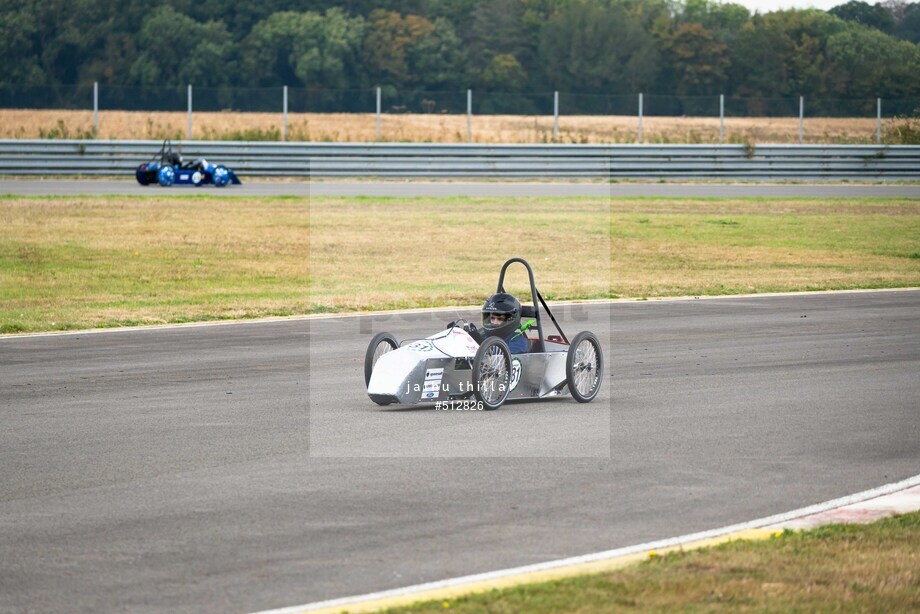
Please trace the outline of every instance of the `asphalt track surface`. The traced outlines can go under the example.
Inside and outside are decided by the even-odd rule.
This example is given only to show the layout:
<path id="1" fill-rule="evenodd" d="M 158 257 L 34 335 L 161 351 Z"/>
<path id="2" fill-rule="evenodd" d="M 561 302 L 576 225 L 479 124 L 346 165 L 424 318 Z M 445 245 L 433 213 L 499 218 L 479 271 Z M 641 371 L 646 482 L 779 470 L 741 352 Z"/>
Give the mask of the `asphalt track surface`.
<path id="1" fill-rule="evenodd" d="M 496 412 L 434 412 L 431 406 L 379 408 L 365 396 L 362 363 L 370 334 L 386 329 L 403 338 L 432 330 L 455 313 L 280 321 L 0 339 L 0 611 L 250 611 L 346 596 L 610 549 L 760 518 L 920 474 L 920 291 L 906 291 L 612 303 L 559 309 L 565 331 L 594 330 L 605 344 L 608 376 L 597 400 L 584 406 L 567 399 L 507 405 Z"/>
<path id="2" fill-rule="evenodd" d="M 243 185 L 221 189 L 211 188 L 141 186 L 132 180 L 0 179 L 0 194 L 40 196 L 57 195 L 153 195 L 209 194 L 225 197 L 308 196 L 449 197 L 463 196 L 474 197 L 592 197 L 731 198 L 752 197 L 775 198 L 920 198 L 920 184 L 774 184 L 752 183 L 735 184 L 625 183 L 608 183 L 444 182 L 408 181 L 369 182 L 337 181 L 294 182 L 250 181 L 244 179 Z"/>

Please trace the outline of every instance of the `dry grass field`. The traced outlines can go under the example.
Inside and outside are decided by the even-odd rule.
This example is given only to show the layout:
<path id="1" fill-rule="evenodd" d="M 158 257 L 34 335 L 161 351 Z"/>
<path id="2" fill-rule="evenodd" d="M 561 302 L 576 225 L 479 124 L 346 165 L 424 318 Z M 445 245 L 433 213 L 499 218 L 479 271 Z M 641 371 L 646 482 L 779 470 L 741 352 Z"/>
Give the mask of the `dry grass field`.
<path id="1" fill-rule="evenodd" d="M 0 138 L 92 138 L 93 119 L 91 111 L 33 110 L 0 110 Z M 372 114 L 288 114 L 288 140 L 326 142 L 372 142 L 376 140 L 376 117 Z M 205 140 L 281 140 L 282 114 L 221 112 L 209 113 L 202 112 L 193 114 L 193 138 Z M 101 111 L 99 117 L 99 139 L 182 139 L 187 137 L 187 113 Z M 382 117 L 381 140 L 389 142 L 467 142 L 467 118 L 462 115 L 386 114 Z M 553 139 L 553 117 L 494 115 L 473 116 L 473 141 L 481 143 L 550 143 Z M 638 118 L 623 116 L 563 116 L 559 120 L 559 143 L 634 143 L 637 139 Z M 719 143 L 719 119 L 708 117 L 663 117 L 645 116 L 643 124 L 644 143 Z M 799 118 L 784 118 L 725 118 L 725 141 L 731 143 L 798 143 Z M 876 120 L 868 118 L 805 118 L 805 143 L 875 143 Z"/>
<path id="2" fill-rule="evenodd" d="M 499 264 L 507 257 L 521 255 L 534 265 L 543 295 L 556 299 L 706 295 L 829 289 L 920 286 L 920 201 L 884 201 L 628 199 L 374 199 L 314 198 L 310 205 L 312 306 L 314 311 L 427 307 L 481 302 L 484 290 L 494 285 Z M 524 291 L 524 276 L 509 279 L 509 291 Z"/>

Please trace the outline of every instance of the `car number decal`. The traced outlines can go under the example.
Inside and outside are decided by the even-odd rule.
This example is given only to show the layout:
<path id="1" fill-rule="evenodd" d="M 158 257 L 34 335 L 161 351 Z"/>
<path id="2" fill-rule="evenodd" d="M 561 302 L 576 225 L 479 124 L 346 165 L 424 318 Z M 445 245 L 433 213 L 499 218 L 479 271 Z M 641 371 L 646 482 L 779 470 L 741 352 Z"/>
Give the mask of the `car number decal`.
<path id="1" fill-rule="evenodd" d="M 427 352 L 432 351 L 433 347 L 432 342 L 424 340 L 413 342 L 413 343 L 407 346 L 409 349 L 420 352 Z"/>
<path id="2" fill-rule="evenodd" d="M 515 358 L 512 361 L 511 371 L 510 390 L 513 391 L 519 383 L 521 378 L 522 370 L 522 365 L 519 359 Z"/>

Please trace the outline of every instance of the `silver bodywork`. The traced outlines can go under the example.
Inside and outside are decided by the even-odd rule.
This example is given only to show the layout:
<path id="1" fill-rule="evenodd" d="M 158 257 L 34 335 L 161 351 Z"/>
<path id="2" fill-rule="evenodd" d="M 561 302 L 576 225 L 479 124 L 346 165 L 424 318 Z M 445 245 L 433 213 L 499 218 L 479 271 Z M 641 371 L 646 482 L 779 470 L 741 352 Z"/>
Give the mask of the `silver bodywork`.
<path id="1" fill-rule="evenodd" d="M 512 355 L 512 380 L 508 400 L 527 398 L 538 398 L 566 393 L 566 360 L 568 346 L 547 342 L 546 346 L 557 346 L 561 349 L 546 348 L 550 351 L 543 352 Z M 521 364 L 521 373 L 519 378 L 515 378 L 514 372 L 516 360 Z"/>
<path id="2" fill-rule="evenodd" d="M 424 403 L 471 397 L 474 391 L 471 367 L 479 345 L 464 330 L 454 328 L 402 346 L 381 356 L 375 365 L 368 387 L 368 394 L 372 397 L 402 404 Z M 511 354 L 512 374 L 508 400 L 534 398 L 566 394 L 566 363 L 568 344 L 545 342 L 546 352 Z"/>

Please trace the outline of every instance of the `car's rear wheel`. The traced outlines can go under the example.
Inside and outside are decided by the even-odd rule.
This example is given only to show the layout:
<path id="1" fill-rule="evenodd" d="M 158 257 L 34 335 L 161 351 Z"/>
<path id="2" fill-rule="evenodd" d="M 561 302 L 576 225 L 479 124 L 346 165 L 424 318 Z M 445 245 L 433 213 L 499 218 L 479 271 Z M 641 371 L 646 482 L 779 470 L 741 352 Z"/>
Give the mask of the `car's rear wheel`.
<path id="1" fill-rule="evenodd" d="M 158 170 L 157 177 L 158 183 L 165 188 L 171 186 L 175 180 L 175 170 L 172 166 L 164 165 Z"/>
<path id="2" fill-rule="evenodd" d="M 510 391 L 511 369 L 510 351 L 506 343 L 498 337 L 488 337 L 480 346 L 473 361 L 472 372 L 472 380 L 476 399 L 481 402 L 484 410 L 493 410 L 499 408 L 505 401 Z"/>
<path id="3" fill-rule="evenodd" d="M 582 403 L 590 402 L 597 394 L 603 380 L 604 359 L 602 349 L 596 336 L 588 331 L 582 331 L 571 341 L 566 360 L 566 371 L 568 388 L 575 400 Z"/>
<path id="4" fill-rule="evenodd" d="M 136 170 L 136 178 L 139 184 L 145 186 L 149 184 L 149 181 L 147 177 L 146 164 L 140 164 Z"/>
<path id="5" fill-rule="evenodd" d="M 366 351 L 364 370 L 366 386 L 369 384 L 375 364 L 384 354 L 398 348 L 398 342 L 392 334 L 385 332 L 380 332 L 371 341 Z"/>

